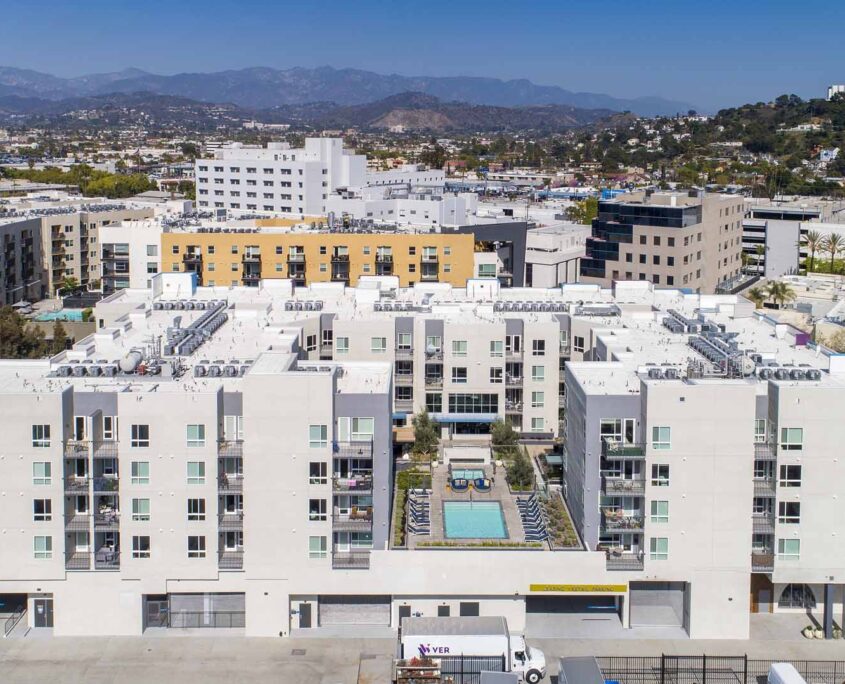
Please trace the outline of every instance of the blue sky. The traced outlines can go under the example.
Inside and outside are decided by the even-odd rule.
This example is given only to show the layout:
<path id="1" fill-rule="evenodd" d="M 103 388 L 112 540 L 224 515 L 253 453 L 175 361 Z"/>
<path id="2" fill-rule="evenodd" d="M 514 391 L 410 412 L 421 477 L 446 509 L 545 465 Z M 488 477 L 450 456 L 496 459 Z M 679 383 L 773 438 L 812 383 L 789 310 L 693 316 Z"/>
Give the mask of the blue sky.
<path id="1" fill-rule="evenodd" d="M 626 97 L 657 95 L 689 102 L 704 110 L 769 99 L 787 91 L 805 97 L 823 96 L 827 84 L 845 81 L 844 3 L 839 0 L 732 0 L 655 0 L 501 1 L 305 0 L 269 0 L 230 2 L 219 0 L 108 0 L 2 0 L 0 19 L 0 65 L 23 67 L 65 76 L 135 67 L 163 74 L 260 66 L 283 67 L 329 65 L 408 75 L 468 75 L 529 79 L 537 83 Z"/>

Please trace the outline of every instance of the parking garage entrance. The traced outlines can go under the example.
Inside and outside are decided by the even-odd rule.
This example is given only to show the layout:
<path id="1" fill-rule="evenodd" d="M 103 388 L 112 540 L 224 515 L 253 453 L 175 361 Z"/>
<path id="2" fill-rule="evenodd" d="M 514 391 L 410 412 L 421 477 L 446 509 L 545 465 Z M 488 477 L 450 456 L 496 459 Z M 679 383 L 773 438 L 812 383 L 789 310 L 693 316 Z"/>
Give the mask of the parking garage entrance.
<path id="1" fill-rule="evenodd" d="M 580 638 L 615 638 L 623 630 L 622 621 L 622 613 L 624 602 L 624 594 L 602 593 L 600 594 L 580 594 L 545 596 L 526 596 L 526 619 L 525 636 L 533 638 L 575 637 Z"/>

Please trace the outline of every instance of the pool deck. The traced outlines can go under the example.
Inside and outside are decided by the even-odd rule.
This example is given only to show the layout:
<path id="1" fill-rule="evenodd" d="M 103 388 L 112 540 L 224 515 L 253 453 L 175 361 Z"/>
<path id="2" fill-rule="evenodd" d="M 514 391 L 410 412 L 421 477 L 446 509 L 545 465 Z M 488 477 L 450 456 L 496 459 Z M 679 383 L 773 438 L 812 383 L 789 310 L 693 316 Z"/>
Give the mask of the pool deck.
<path id="1" fill-rule="evenodd" d="M 500 468 L 493 474 L 494 466 L 483 466 L 485 476 L 493 481 L 490 492 L 479 492 L 472 489 L 465 492 L 455 492 L 447 488 L 449 481 L 449 472 L 448 467 L 440 465 L 432 470 L 432 490 L 430 498 L 431 508 L 431 535 L 416 535 L 407 533 L 408 548 L 415 548 L 419 542 L 434 541 L 445 541 L 456 544 L 464 543 L 469 544 L 494 541 L 505 541 L 524 542 L 524 532 L 516 503 L 507 486 L 504 469 Z M 446 539 L 442 505 L 443 501 L 498 501 L 501 505 L 508 535 L 507 539 L 498 540 L 480 539 Z"/>

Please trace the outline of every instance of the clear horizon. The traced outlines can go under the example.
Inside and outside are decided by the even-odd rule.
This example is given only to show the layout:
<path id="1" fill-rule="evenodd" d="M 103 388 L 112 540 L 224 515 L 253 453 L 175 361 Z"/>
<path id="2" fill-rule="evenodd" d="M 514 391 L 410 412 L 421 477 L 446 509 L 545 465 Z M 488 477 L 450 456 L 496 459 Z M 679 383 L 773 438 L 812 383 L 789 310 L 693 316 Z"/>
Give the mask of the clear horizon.
<path id="1" fill-rule="evenodd" d="M 706 8 L 659 0 L 643 2 L 605 1 L 600 7 L 584 3 L 567 7 L 544 1 L 521 7 L 495 0 L 483 4 L 430 2 L 423 13 L 414 6 L 382 0 L 361 0 L 353 5 L 332 0 L 311 6 L 260 1 L 236 6 L 223 0 L 187 1 L 178 6 L 155 0 L 134 7 L 94 0 L 81 7 L 51 0 L 37 4 L 11 0 L 3 4 L 5 25 L 13 27 L 0 46 L 0 64 L 68 77 L 136 68 L 162 75 L 190 72 L 204 73 L 260 66 L 278 68 L 331 66 L 406 76 L 468 76 L 529 80 L 536 84 L 627 98 L 653 96 L 682 101 L 703 111 L 773 99 L 782 93 L 795 93 L 803 98 L 824 97 L 827 85 L 845 80 L 839 29 L 845 19 L 845 5 L 807 0 L 798 12 L 794 4 L 779 0 L 732 3 L 716 0 Z"/>

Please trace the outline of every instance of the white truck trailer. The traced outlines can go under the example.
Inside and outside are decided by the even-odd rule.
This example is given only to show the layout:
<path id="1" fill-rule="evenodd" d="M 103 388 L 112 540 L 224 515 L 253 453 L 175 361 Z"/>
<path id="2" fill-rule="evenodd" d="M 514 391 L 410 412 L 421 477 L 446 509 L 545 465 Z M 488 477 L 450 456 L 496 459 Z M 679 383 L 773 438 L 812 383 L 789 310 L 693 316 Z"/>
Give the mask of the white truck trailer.
<path id="1" fill-rule="evenodd" d="M 546 662 L 543 652 L 527 646 L 522 636 L 510 633 L 506 619 L 502 617 L 435 617 L 403 618 L 400 631 L 400 657 L 404 659 L 427 658 L 453 663 L 455 659 L 462 659 L 463 670 L 466 670 L 466 661 L 474 659 L 501 659 L 502 671 L 517 673 L 527 684 L 537 684 L 546 676 Z"/>

